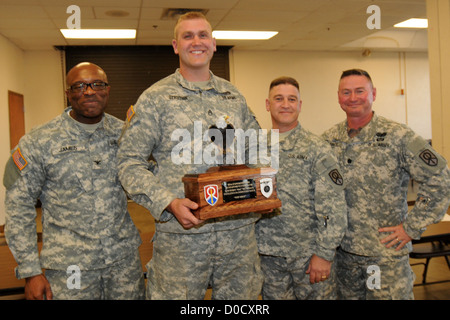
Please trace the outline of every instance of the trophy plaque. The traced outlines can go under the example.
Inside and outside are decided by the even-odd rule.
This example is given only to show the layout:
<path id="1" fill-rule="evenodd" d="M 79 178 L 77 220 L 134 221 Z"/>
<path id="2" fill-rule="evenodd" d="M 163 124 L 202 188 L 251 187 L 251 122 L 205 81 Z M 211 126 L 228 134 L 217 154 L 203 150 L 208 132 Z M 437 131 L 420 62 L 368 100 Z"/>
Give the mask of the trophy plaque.
<path id="1" fill-rule="evenodd" d="M 182 179 L 185 191 L 185 196 L 199 205 L 198 209 L 194 211 L 194 215 L 201 220 L 232 215 L 254 212 L 266 213 L 276 208 L 281 207 L 281 201 L 277 198 L 275 174 L 278 171 L 270 167 L 256 168 L 251 168 L 245 165 L 234 164 L 234 159 L 232 164 L 221 165 L 208 169 L 206 173 L 194 174 L 186 174 Z M 211 126 L 208 133 L 210 139 L 217 147 L 219 151 L 218 155 L 221 159 L 221 163 L 225 163 L 228 154 L 233 154 L 230 150 L 235 140 L 235 132 L 234 127 L 228 122 L 229 116 L 217 119 L 216 125 Z"/>
<path id="2" fill-rule="evenodd" d="M 211 168 L 205 173 L 199 174 L 188 174 L 183 177 L 185 192 L 185 196 L 200 205 L 198 209 L 194 211 L 194 215 L 199 219 L 204 220 L 212 218 L 227 216 L 252 212 L 259 212 L 264 213 L 276 208 L 281 207 L 281 202 L 277 197 L 275 175 L 277 171 L 275 169 L 266 167 L 260 168 L 250 168 L 244 165 L 225 165 Z"/>

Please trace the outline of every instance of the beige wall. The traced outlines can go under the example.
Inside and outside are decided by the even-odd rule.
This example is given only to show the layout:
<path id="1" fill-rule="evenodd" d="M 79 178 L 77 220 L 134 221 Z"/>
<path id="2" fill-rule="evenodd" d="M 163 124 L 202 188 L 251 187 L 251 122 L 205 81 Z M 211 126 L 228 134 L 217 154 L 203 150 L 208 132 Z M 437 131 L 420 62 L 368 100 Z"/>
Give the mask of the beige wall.
<path id="1" fill-rule="evenodd" d="M 65 101 L 64 86 L 65 77 L 62 64 L 61 53 L 55 50 L 53 51 L 26 51 L 24 57 L 25 72 L 26 76 L 25 89 L 25 108 L 26 112 L 25 125 L 27 131 L 36 126 L 47 122 L 63 111 L 65 107 Z"/>
<path id="2" fill-rule="evenodd" d="M 59 52 L 55 51 L 29 51 L 25 52 L 17 47 L 4 37 L 0 35 L 0 79 L 0 133 L 2 138 L 0 141 L 0 173 L 1 181 L 3 181 L 4 168 L 10 154 L 9 129 L 8 90 L 22 94 L 24 98 L 25 120 L 25 128 L 26 132 L 38 125 L 43 124 L 62 112 L 64 107 L 64 103 L 61 61 Z M 0 183 L 0 226 L 5 223 L 4 205 L 5 195 L 5 190 L 2 183 Z"/>
<path id="3" fill-rule="evenodd" d="M 8 90 L 23 94 L 25 90 L 24 71 L 24 52 L 11 43 L 9 40 L 0 35 L 0 120 L 0 133 L 1 137 L 0 142 L 0 167 L 2 180 L 3 182 L 3 175 L 4 167 L 8 159 L 10 150 L 9 129 L 8 91 Z M 5 190 L 2 183 L 0 185 L 0 225 L 4 223 L 4 210 Z"/>
<path id="4" fill-rule="evenodd" d="M 430 72 L 432 111 L 434 146 L 449 162 L 450 160 L 450 85 L 450 10 L 450 0 L 427 0 L 427 15 L 429 20 L 428 37 L 430 60 Z"/>
<path id="5" fill-rule="evenodd" d="M 264 52 L 235 50 L 232 54 L 232 81 L 242 92 L 246 98 L 249 105 L 256 115 L 262 127 L 267 129 L 271 127 L 270 117 L 265 108 L 265 101 L 271 80 L 282 75 L 295 77 L 299 82 L 303 104 L 300 119 L 302 125 L 316 134 L 320 134 L 334 124 L 344 119 L 345 115 L 337 103 L 337 87 L 340 75 L 343 70 L 356 67 L 365 69 L 370 73 L 376 87 L 378 95 L 373 109 L 382 115 L 402 123 L 406 123 L 427 139 L 431 138 L 429 79 L 428 57 L 426 53 L 407 53 L 403 54 L 384 52 L 373 52 L 370 57 L 363 58 L 359 52 L 288 52 L 274 51 Z M 404 89 L 404 96 L 400 93 Z"/>

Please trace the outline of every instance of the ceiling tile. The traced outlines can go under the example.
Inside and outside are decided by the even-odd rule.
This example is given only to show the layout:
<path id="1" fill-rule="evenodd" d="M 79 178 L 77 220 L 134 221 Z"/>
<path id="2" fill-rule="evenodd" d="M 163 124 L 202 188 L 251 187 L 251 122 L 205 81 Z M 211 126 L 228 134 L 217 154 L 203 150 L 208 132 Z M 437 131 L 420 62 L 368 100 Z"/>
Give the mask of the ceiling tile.
<path id="1" fill-rule="evenodd" d="M 268 41 L 217 41 L 219 45 L 233 45 L 236 49 L 255 50 L 343 50 L 360 50 L 359 46 L 367 44 L 367 38 L 378 32 L 389 30 L 389 34 L 394 33 L 403 50 L 423 50 L 427 45 L 426 37 L 421 34 L 401 33 L 397 30 L 390 30 L 393 24 L 413 17 L 426 17 L 426 0 L 338 0 L 214 0 L 143 0 L 75 0 L 0 0 L 0 33 L 24 50 L 40 50 L 44 47 L 65 43 L 58 29 L 67 27 L 67 21 L 71 14 L 67 12 L 67 6 L 75 4 L 81 8 L 81 28 L 137 28 L 137 39 L 126 43 L 152 45 L 171 44 L 174 19 L 161 19 L 164 8 L 179 8 L 206 9 L 208 18 L 214 30 L 272 30 L 279 31 L 278 35 Z M 377 4 L 381 11 L 381 30 L 369 30 L 365 24 L 370 16 L 367 12 L 368 5 Z M 102 40 L 77 40 L 75 44 L 106 44 Z M 385 41 L 385 47 L 381 45 L 373 50 L 397 50 L 394 46 L 387 44 L 393 41 Z M 121 11 L 129 12 L 128 16 L 120 16 Z M 35 37 L 41 37 L 42 41 L 38 41 Z M 124 42 L 110 41 L 115 44 Z"/>

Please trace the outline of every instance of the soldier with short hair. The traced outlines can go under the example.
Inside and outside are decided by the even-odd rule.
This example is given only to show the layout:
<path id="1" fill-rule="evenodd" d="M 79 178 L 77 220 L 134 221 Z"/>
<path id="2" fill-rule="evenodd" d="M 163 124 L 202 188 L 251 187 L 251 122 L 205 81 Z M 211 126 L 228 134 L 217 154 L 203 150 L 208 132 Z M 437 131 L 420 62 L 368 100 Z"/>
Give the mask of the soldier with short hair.
<path id="1" fill-rule="evenodd" d="M 123 126 L 123 121 L 105 113 L 110 91 L 106 74 L 99 66 L 91 63 L 79 63 L 67 73 L 67 96 L 71 105 L 59 116 L 49 122 L 34 129 L 20 140 L 5 168 L 4 182 L 6 189 L 6 237 L 9 247 L 17 262 L 16 275 L 19 279 L 26 278 L 25 295 L 28 299 L 143 299 L 145 294 L 143 272 L 138 248 L 141 243 L 140 236 L 127 210 L 127 197 L 119 181 L 116 157 L 118 146 L 117 142 Z M 39 256 L 37 242 L 35 205 L 38 199 L 42 202 L 43 245 Z"/>
<path id="2" fill-rule="evenodd" d="M 259 130 L 259 125 L 241 93 L 229 82 L 213 74 L 209 68 L 216 46 L 211 27 L 204 15 L 194 12 L 181 16 L 175 27 L 174 52 L 179 55 L 180 66 L 174 73 L 159 81 L 143 92 L 136 104 L 129 109 L 126 129 L 119 142 L 118 160 L 120 180 L 132 199 L 147 208 L 155 219 L 156 231 L 153 240 L 153 256 L 147 266 L 148 272 L 147 299 L 204 299 L 206 290 L 212 286 L 212 299 L 257 299 L 260 292 L 262 281 L 253 225 L 260 215 L 253 213 L 203 220 L 197 219 L 191 211 L 198 208 L 198 204 L 185 197 L 182 179 L 185 174 L 203 173 L 214 164 L 204 160 L 202 152 L 194 154 L 199 147 L 203 152 L 212 141 L 204 141 L 204 134 L 210 127 L 230 124 L 233 128 Z M 185 145 L 183 160 L 178 163 L 180 151 L 175 151 L 180 143 Z M 151 155 L 157 164 L 151 173 L 148 169 L 148 160 Z M 185 141 L 176 134 L 181 131 L 188 132 Z M 200 137 L 195 133 L 196 127 L 200 127 Z"/>
<path id="3" fill-rule="evenodd" d="M 258 246 L 265 279 L 262 292 L 263 299 L 336 299 L 334 276 L 331 266 L 338 246 L 345 230 L 347 218 L 344 191 L 345 184 L 336 158 L 327 143 L 301 126 L 298 119 L 302 104 L 298 82 L 291 77 L 281 77 L 272 81 L 265 107 L 271 114 L 273 129 L 278 129 L 280 138 L 279 151 L 280 149 L 279 169 L 277 173 L 277 194 L 282 202 L 282 207 L 269 214 L 263 215 L 256 225 Z"/>
<path id="4" fill-rule="evenodd" d="M 429 143 L 405 125 L 394 122 L 376 114 L 371 108 L 377 93 L 368 72 L 358 69 L 351 69 L 343 72 L 339 81 L 338 96 L 340 106 L 347 115 L 347 119 L 326 131 L 323 136 L 331 145 L 343 169 L 343 175 L 347 181 L 346 194 L 348 209 L 348 227 L 337 254 L 336 263 L 338 286 L 338 298 L 343 299 L 413 299 L 413 285 L 415 277 L 409 263 L 409 253 L 412 248 L 411 239 L 419 239 L 428 225 L 439 222 L 447 210 L 450 199 L 450 174 L 446 160 L 433 149 Z M 408 212 L 407 191 L 410 178 L 418 185 L 418 193 L 414 207 Z"/>

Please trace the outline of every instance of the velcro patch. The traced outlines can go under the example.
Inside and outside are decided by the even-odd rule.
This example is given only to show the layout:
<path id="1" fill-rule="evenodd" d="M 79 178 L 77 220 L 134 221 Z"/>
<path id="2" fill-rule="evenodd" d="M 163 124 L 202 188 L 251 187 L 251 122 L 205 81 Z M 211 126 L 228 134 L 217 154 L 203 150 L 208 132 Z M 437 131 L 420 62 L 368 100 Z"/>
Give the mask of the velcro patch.
<path id="1" fill-rule="evenodd" d="M 420 137 L 416 137 L 408 143 L 407 148 L 412 154 L 415 158 L 418 163 L 432 172 L 436 173 L 443 169 L 447 165 L 447 161 L 433 149 L 427 141 Z"/>
<path id="2" fill-rule="evenodd" d="M 329 175 L 331 179 L 335 184 L 340 186 L 343 185 L 343 178 L 337 169 L 335 169 L 331 171 L 330 170 Z"/>
<path id="3" fill-rule="evenodd" d="M 21 171 L 26 167 L 28 163 L 21 153 L 21 152 L 19 147 L 12 155 L 13 160 L 18 169 Z"/>
<path id="4" fill-rule="evenodd" d="M 419 156 L 426 164 L 433 167 L 438 165 L 438 159 L 434 153 L 428 149 L 427 149 L 423 151 L 422 151 Z"/>
<path id="5" fill-rule="evenodd" d="M 128 123 L 131 120 L 135 113 L 133 106 L 134 105 L 131 105 L 128 110 L 127 113 L 126 112 Z"/>

